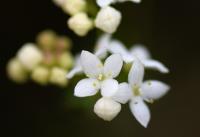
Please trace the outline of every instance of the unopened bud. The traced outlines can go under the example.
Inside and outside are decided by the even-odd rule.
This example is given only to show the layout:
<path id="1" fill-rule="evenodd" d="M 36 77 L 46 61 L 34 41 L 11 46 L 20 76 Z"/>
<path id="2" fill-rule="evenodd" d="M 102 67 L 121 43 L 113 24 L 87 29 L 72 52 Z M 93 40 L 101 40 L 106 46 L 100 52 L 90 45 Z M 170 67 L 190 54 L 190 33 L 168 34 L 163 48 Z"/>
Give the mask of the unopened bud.
<path id="1" fill-rule="evenodd" d="M 99 99 L 96 103 L 94 107 L 94 111 L 98 116 L 106 121 L 110 121 L 114 119 L 118 114 L 121 110 L 121 104 L 120 104 L 117 102 L 111 99 L 107 98 L 102 97 L 104 98 Z"/>
<path id="2" fill-rule="evenodd" d="M 34 81 L 38 83 L 38 84 L 45 85 L 48 83 L 49 77 L 49 72 L 48 68 L 42 66 L 38 66 L 40 67 L 35 68 L 32 73 L 31 77 Z"/>
<path id="3" fill-rule="evenodd" d="M 71 15 L 74 15 L 78 13 L 83 12 L 86 8 L 87 3 L 86 2 L 85 0 L 65 0 L 65 1 L 62 7 L 63 7 L 63 10 L 67 13 Z"/>
<path id="4" fill-rule="evenodd" d="M 68 25 L 70 29 L 74 31 L 77 35 L 81 36 L 85 36 L 93 27 L 93 21 L 88 17 L 86 13 L 79 13 L 71 17 L 68 21 Z"/>
<path id="5" fill-rule="evenodd" d="M 64 69 L 56 67 L 55 67 L 53 68 L 52 68 L 50 76 L 50 81 L 51 83 L 62 87 L 66 86 L 68 82 L 65 76 L 66 76 L 66 71 Z"/>
<path id="6" fill-rule="evenodd" d="M 56 48 L 60 50 L 69 50 L 71 48 L 72 44 L 72 43 L 71 39 L 65 36 L 61 36 L 57 38 L 56 43 Z"/>
<path id="7" fill-rule="evenodd" d="M 24 67 L 20 62 L 18 59 L 13 59 L 11 60 L 10 60 L 7 66 L 7 71 L 9 78 L 18 83 L 22 83 L 26 82 L 27 78 L 28 80 L 28 75 L 27 71 Z"/>
<path id="8" fill-rule="evenodd" d="M 72 56 L 69 52 L 66 52 L 62 53 L 59 57 L 57 63 L 58 61 L 59 66 L 65 69 L 68 69 L 72 67 L 74 61 Z"/>
<path id="9" fill-rule="evenodd" d="M 45 30 L 45 31 L 40 32 L 38 36 L 37 37 L 37 44 L 44 50 L 53 50 L 55 47 L 56 37 L 57 37 L 55 33 L 53 31 L 49 30 Z"/>
<path id="10" fill-rule="evenodd" d="M 117 29 L 121 21 L 121 13 L 115 9 L 111 7 L 108 6 L 103 8 L 98 12 L 96 19 L 95 18 L 95 23 L 96 27 L 104 31 L 105 32 L 110 33 L 114 33 Z"/>
<path id="11" fill-rule="evenodd" d="M 24 45 L 19 51 L 17 55 L 17 56 L 19 60 L 25 68 L 31 71 L 32 70 L 38 65 L 42 62 L 43 57 L 41 51 L 37 48 L 35 44 L 29 43 L 28 43 Z"/>

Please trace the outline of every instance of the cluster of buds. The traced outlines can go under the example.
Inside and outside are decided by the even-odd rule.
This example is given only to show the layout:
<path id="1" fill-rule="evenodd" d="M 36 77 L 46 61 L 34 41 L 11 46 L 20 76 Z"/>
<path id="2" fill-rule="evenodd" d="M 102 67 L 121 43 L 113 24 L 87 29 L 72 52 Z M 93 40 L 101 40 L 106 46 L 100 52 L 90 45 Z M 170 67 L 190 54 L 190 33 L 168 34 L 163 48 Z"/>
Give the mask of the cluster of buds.
<path id="1" fill-rule="evenodd" d="M 68 82 L 65 76 L 67 72 L 71 67 L 73 64 L 73 58 L 70 52 L 70 47 L 71 49 L 72 44 L 71 40 L 68 37 L 64 36 L 60 36 L 58 35 L 54 32 L 50 30 L 45 30 L 38 34 L 37 38 L 36 39 L 36 43 L 25 43 L 14 58 L 10 60 L 7 66 L 7 72 L 9 77 L 14 81 L 18 83 L 24 83 L 30 78 L 37 83 L 41 85 L 46 85 L 50 83 L 56 85 L 63 87 L 67 85 Z"/>
<path id="2" fill-rule="evenodd" d="M 145 102 L 151 103 L 155 100 L 158 100 L 168 92 L 170 88 L 167 84 L 157 80 L 145 80 L 143 83 L 145 68 L 152 69 L 156 70 L 162 73 L 168 73 L 169 71 L 167 67 L 160 62 L 151 58 L 150 53 L 144 46 L 137 44 L 132 46 L 131 50 L 127 50 L 123 44 L 119 41 L 115 39 L 112 39 L 110 35 L 105 34 L 98 40 L 94 54 L 90 52 L 86 51 L 82 51 L 80 55 L 75 64 L 74 68 L 69 72 L 67 76 L 70 80 L 73 76 L 78 73 L 84 73 L 87 77 L 87 78 L 80 80 L 75 87 L 74 91 L 74 95 L 78 97 L 85 97 L 92 96 L 96 94 L 100 91 L 102 97 L 98 100 L 94 106 L 94 112 L 101 118 L 107 121 L 110 121 L 116 117 L 121 110 L 121 104 L 125 104 L 129 102 L 130 109 L 132 113 L 136 119 L 142 126 L 147 127 L 150 120 L 150 112 L 148 107 Z M 116 79 L 121 72 L 121 68 L 125 68 L 127 71 L 127 67 L 122 67 L 129 65 L 130 67 L 128 70 L 128 82 L 119 83 Z M 105 60 L 104 64 L 101 60 Z"/>
<path id="3" fill-rule="evenodd" d="M 96 3 L 92 1 L 88 0 L 53 0 L 56 5 L 57 5 L 64 10 L 63 11 L 71 16 L 68 20 L 67 23 L 69 28 L 74 31 L 77 35 L 81 36 L 85 36 L 89 31 L 95 27 L 103 31 L 104 32 L 111 34 L 115 32 L 120 24 L 122 16 L 120 11 L 109 5 L 119 2 L 131 1 L 136 3 L 140 3 L 140 0 L 96 0 Z"/>

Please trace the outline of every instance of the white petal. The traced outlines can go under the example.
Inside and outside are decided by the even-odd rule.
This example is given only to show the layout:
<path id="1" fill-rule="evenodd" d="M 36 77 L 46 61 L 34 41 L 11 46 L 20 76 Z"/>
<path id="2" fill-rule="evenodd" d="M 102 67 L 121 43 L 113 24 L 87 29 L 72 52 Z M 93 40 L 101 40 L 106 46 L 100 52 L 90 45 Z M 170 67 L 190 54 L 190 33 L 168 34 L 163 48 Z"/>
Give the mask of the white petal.
<path id="1" fill-rule="evenodd" d="M 104 7 L 109 5 L 115 0 L 97 0 L 97 4 L 101 7 Z"/>
<path id="2" fill-rule="evenodd" d="M 141 87 L 142 91 L 142 95 L 145 100 L 153 100 L 161 98 L 163 96 L 169 91 L 170 87 L 166 84 L 160 81 L 152 80 L 147 80 L 149 81 L 145 81 L 142 85 Z"/>
<path id="3" fill-rule="evenodd" d="M 116 102 L 117 101 L 111 100 L 113 99 L 106 98 L 102 97 L 104 98 L 99 99 L 96 103 L 94 107 L 94 112 L 101 118 L 107 121 L 110 121 L 116 117 L 121 110 L 121 104 Z"/>
<path id="4" fill-rule="evenodd" d="M 143 61 L 143 63 L 146 68 L 153 69 L 157 70 L 162 73 L 168 73 L 169 71 L 169 69 L 160 62 L 155 60 L 147 60 Z"/>
<path id="5" fill-rule="evenodd" d="M 130 108 L 132 113 L 135 117 L 136 119 L 142 126 L 147 127 L 150 120 L 150 112 L 148 107 L 140 97 L 137 97 L 133 99 L 130 103 Z"/>
<path id="6" fill-rule="evenodd" d="M 78 97 L 84 97 L 91 96 L 96 94 L 100 88 L 100 84 L 98 80 L 94 79 L 84 79 L 80 81 L 79 81 L 76 86 L 75 88 L 74 95 Z"/>
<path id="7" fill-rule="evenodd" d="M 142 61 L 143 60 L 149 59 L 151 57 L 150 53 L 146 47 L 142 45 L 138 44 L 136 45 L 134 45 L 131 49 L 130 51 L 132 55 L 136 56 L 138 58 Z"/>
<path id="8" fill-rule="evenodd" d="M 82 67 L 81 66 L 78 66 L 74 67 L 70 72 L 69 70 L 68 74 L 65 76 L 69 79 L 73 78 L 76 74 L 80 74 L 83 73 Z"/>
<path id="9" fill-rule="evenodd" d="M 114 100 L 123 104 L 127 103 L 132 97 L 133 96 L 131 88 L 128 84 L 124 82 L 124 83 L 119 84 L 119 88 L 115 95 L 111 98 L 114 99 Z"/>
<path id="10" fill-rule="evenodd" d="M 111 41 L 111 42 L 108 49 L 111 53 L 116 53 L 121 55 L 123 59 L 126 63 L 129 63 L 133 61 L 133 56 L 130 54 L 129 53 L 126 48 L 121 42 L 117 40 L 115 40 Z"/>
<path id="11" fill-rule="evenodd" d="M 121 70 L 123 65 L 123 61 L 120 55 L 118 54 L 114 54 L 110 56 L 106 59 L 104 66 L 104 74 L 106 78 L 114 78 L 118 76 Z"/>
<path id="12" fill-rule="evenodd" d="M 144 67 L 142 63 L 137 59 L 133 62 L 133 63 L 129 73 L 128 76 L 128 80 L 130 84 L 132 87 L 135 86 L 140 86 L 142 83 L 144 75 Z"/>
<path id="13" fill-rule="evenodd" d="M 114 96 L 118 89 L 118 85 L 119 86 L 117 81 L 113 79 L 106 79 L 108 80 L 104 80 L 102 83 L 101 88 L 101 92 L 102 96 L 106 97 L 110 97 Z"/>
<path id="14" fill-rule="evenodd" d="M 93 78 L 97 78 L 103 71 L 103 66 L 101 62 L 98 57 L 91 53 L 87 51 L 82 51 L 81 56 L 81 65 L 83 69 L 83 70 L 87 76 Z"/>
<path id="15" fill-rule="evenodd" d="M 103 59 L 104 58 L 107 56 L 107 52 L 111 36 L 112 35 L 107 34 L 103 34 L 98 40 L 96 44 L 96 45 L 95 49 L 96 47 L 95 55 L 98 56 L 98 57 Z"/>

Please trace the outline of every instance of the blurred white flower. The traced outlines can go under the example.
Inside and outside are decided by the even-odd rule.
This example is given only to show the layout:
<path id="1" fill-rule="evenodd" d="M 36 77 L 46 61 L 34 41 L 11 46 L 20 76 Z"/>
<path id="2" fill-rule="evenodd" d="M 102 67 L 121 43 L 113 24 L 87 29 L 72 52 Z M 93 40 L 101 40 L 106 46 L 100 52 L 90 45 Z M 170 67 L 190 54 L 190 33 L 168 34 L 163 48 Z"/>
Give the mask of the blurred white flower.
<path id="1" fill-rule="evenodd" d="M 97 0 L 97 3 L 100 7 L 104 7 L 109 5 L 113 3 L 121 2 L 125 2 L 129 1 L 137 3 L 140 3 L 142 1 L 140 0 Z"/>
<path id="2" fill-rule="evenodd" d="M 121 54 L 121 55 L 123 59 L 126 63 L 129 63 L 135 60 L 136 58 L 136 57 L 144 64 L 145 68 L 147 68 L 157 70 L 162 73 L 168 73 L 169 71 L 169 70 L 165 65 L 158 61 L 153 59 L 152 60 L 149 52 L 144 46 L 140 45 L 135 45 L 128 51 L 124 45 L 119 41 L 115 40 L 114 40 L 110 43 L 109 50 L 112 53 L 117 53 Z"/>
<path id="3" fill-rule="evenodd" d="M 96 17 L 95 22 L 96 27 L 100 29 L 105 32 L 110 33 L 114 33 L 117 29 L 121 21 L 121 13 L 117 10 L 109 6 L 108 6 L 101 8 Z"/>
<path id="4" fill-rule="evenodd" d="M 32 70 L 38 65 L 42 62 L 43 58 L 43 56 L 41 52 L 37 47 L 36 45 L 31 43 L 28 43 L 24 45 L 19 51 L 17 55 L 17 56 L 19 60 L 25 68 L 31 71 Z"/>
<path id="5" fill-rule="evenodd" d="M 71 17 L 70 18 L 68 21 L 68 25 L 70 29 L 74 31 L 77 35 L 81 36 L 85 36 L 93 27 L 93 21 L 90 19 L 86 13 L 80 12 L 82 13 L 79 13 Z"/>
<path id="6" fill-rule="evenodd" d="M 67 0 L 61 1 L 61 0 L 57 3 L 61 3 L 63 5 L 61 5 L 64 11 L 69 14 L 72 15 L 74 15 L 84 11 L 86 8 L 87 3 L 86 2 L 85 0 Z"/>
<path id="7" fill-rule="evenodd" d="M 121 92 L 124 94 L 123 92 L 128 92 L 133 95 L 132 96 L 130 99 L 130 107 L 131 111 L 135 117 L 136 119 L 142 126 L 147 127 L 148 124 L 150 120 L 150 112 L 148 107 L 145 103 L 144 101 L 151 102 L 160 98 L 166 94 L 169 91 L 170 87 L 164 83 L 156 80 L 148 80 L 144 82 L 143 83 L 144 71 L 144 67 L 142 63 L 141 63 L 139 59 L 135 59 L 137 60 L 134 60 L 133 64 L 128 76 L 128 80 L 129 84 L 128 89 L 127 87 L 121 88 Z"/>

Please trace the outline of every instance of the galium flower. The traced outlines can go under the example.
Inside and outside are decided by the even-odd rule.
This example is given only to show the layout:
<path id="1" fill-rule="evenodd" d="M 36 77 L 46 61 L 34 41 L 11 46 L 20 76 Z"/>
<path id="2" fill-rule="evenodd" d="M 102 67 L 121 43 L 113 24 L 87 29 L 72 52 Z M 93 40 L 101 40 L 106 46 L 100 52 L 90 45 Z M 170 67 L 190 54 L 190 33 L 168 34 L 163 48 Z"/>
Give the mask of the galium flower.
<path id="1" fill-rule="evenodd" d="M 117 29 L 121 21 L 121 13 L 117 10 L 109 6 L 101 8 L 96 17 L 95 22 L 95 26 L 100 29 L 104 31 L 105 32 L 110 33 L 114 33 Z"/>
<path id="2" fill-rule="evenodd" d="M 140 0 L 97 0 L 97 4 L 101 7 L 104 7 L 114 3 L 121 2 L 125 2 L 129 1 L 137 3 L 140 3 L 142 1 Z"/>
<path id="3" fill-rule="evenodd" d="M 165 65 L 158 61 L 153 59 L 151 59 L 150 53 L 144 46 L 140 45 L 135 45 L 128 51 L 124 45 L 119 41 L 115 40 L 113 40 L 110 44 L 110 49 L 109 47 L 110 52 L 115 53 L 120 53 L 123 58 L 123 59 L 126 63 L 130 63 L 134 61 L 136 58 L 134 57 L 136 57 L 142 62 L 145 67 L 145 68 L 152 69 L 156 70 L 162 73 L 168 73 L 169 71 L 167 67 Z"/>
<path id="4" fill-rule="evenodd" d="M 75 88 L 74 95 L 78 97 L 85 97 L 94 95 L 100 90 L 103 97 L 103 99 L 100 99 L 96 104 L 94 110 L 97 115 L 105 120 L 111 121 L 119 112 L 121 110 L 121 106 L 119 107 L 120 104 L 117 101 L 113 102 L 117 97 L 116 96 L 116 92 L 118 91 L 119 87 L 118 81 L 114 79 L 118 76 L 121 70 L 123 63 L 121 56 L 118 54 L 114 54 L 108 57 L 105 61 L 104 66 L 98 57 L 91 53 L 87 51 L 82 51 L 80 60 L 82 68 L 84 72 L 88 78 L 79 81 Z M 102 113 L 101 110 L 106 110 Z M 109 104 L 106 107 L 105 104 Z M 108 111 L 111 110 L 114 109 L 114 111 Z"/>
<path id="5" fill-rule="evenodd" d="M 85 36 L 93 27 L 93 20 L 90 19 L 86 13 L 82 12 L 80 13 L 78 13 L 71 17 L 70 18 L 67 23 L 68 23 L 69 28 L 74 31 L 77 35 L 81 36 Z"/>
<path id="6" fill-rule="evenodd" d="M 170 87 L 166 84 L 160 81 L 154 80 L 148 80 L 143 82 L 144 72 L 144 67 L 140 60 L 139 59 L 135 59 L 137 60 L 134 60 L 133 64 L 128 76 L 128 86 L 125 86 L 127 87 L 121 89 L 121 93 L 128 92 L 133 95 L 131 96 L 130 97 L 130 101 L 129 105 L 132 113 L 135 117 L 136 119 L 142 126 L 147 127 L 148 124 L 150 120 L 150 112 L 148 107 L 145 103 L 144 101 L 152 103 L 151 102 L 158 99 L 159 99 L 163 96 L 169 91 Z"/>

